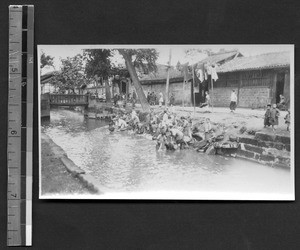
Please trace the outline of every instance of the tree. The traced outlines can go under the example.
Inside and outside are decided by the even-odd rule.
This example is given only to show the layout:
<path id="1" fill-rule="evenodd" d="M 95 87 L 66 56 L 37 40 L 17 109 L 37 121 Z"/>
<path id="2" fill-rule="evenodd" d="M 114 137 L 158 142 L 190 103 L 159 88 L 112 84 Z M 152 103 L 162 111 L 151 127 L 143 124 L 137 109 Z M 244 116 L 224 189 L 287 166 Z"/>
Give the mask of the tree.
<path id="1" fill-rule="evenodd" d="M 75 89 L 79 89 L 84 85 L 86 84 L 86 77 L 84 72 L 83 61 L 83 56 L 79 54 L 73 57 L 67 57 L 67 59 L 61 59 L 62 66 L 60 72 L 56 73 L 52 80 L 60 90 L 64 91 L 65 90 L 72 90 L 74 94 L 75 93 Z"/>
<path id="2" fill-rule="evenodd" d="M 46 53 L 42 51 L 42 53 L 40 59 L 40 69 L 42 69 L 46 66 L 52 66 L 54 69 L 53 63 L 53 59 L 55 58 L 48 55 L 44 54 Z"/>
<path id="3" fill-rule="evenodd" d="M 86 60 L 85 71 L 87 78 L 99 79 L 99 77 L 106 81 L 105 87 L 106 91 L 106 101 L 111 101 L 110 88 L 108 84 L 108 79 L 111 74 L 112 69 L 112 65 L 110 59 L 112 55 L 111 50 L 103 49 L 87 49 L 83 52 L 84 58 L 85 62 Z"/>
<path id="4" fill-rule="evenodd" d="M 139 81 L 136 69 L 144 73 L 148 73 L 157 70 L 156 63 L 157 58 L 158 56 L 158 52 L 154 49 L 118 49 L 118 51 L 123 57 L 125 61 L 126 67 L 128 71 L 133 83 L 139 99 L 140 100 L 143 111 L 149 112 L 150 110 L 150 106 L 144 93 L 141 85 Z"/>

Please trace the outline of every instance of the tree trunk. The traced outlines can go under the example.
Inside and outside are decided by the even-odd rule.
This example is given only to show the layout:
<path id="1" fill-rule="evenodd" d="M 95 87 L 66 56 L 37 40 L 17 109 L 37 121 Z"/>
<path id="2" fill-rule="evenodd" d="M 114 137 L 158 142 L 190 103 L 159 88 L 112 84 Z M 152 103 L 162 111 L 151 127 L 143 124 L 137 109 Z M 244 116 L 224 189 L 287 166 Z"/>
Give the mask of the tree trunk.
<path id="1" fill-rule="evenodd" d="M 127 69 L 129 73 L 136 91 L 136 92 L 141 103 L 142 108 L 144 112 L 150 112 L 150 106 L 144 93 L 141 85 L 138 78 L 137 74 L 133 65 L 132 62 L 131 58 L 126 51 L 125 51 L 121 49 L 118 50 L 123 57 L 125 61 Z"/>
<path id="2" fill-rule="evenodd" d="M 105 86 L 105 87 L 106 93 L 105 91 L 106 97 L 106 102 L 111 102 L 111 95 L 109 83 L 109 82 L 108 78 L 107 81 L 104 82 Z"/>

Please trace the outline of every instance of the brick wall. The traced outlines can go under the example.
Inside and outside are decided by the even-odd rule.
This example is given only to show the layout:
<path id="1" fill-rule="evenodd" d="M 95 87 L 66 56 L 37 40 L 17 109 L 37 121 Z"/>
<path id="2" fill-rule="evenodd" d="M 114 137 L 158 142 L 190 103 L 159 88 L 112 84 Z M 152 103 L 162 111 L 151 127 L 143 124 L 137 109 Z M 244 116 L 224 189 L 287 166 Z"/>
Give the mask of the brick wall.
<path id="1" fill-rule="evenodd" d="M 255 108 L 261 108 L 266 106 L 270 101 L 270 88 L 268 87 L 244 87 L 240 89 L 238 100 L 238 107 Z M 225 107 L 229 106 L 230 102 L 231 93 L 232 89 L 235 89 L 236 93 L 238 93 L 238 89 L 236 88 L 224 87 L 222 88 L 214 88 L 213 96 L 214 106 L 218 107 Z"/>
<path id="2" fill-rule="evenodd" d="M 212 97 L 213 99 L 214 106 L 219 107 L 229 107 L 230 103 L 231 93 L 234 88 L 237 94 L 237 88 L 225 87 L 221 88 L 214 88 L 213 93 L 213 97 L 210 90 L 211 99 Z"/>
<path id="3" fill-rule="evenodd" d="M 270 98 L 270 88 L 268 87 L 250 87 L 246 88 L 242 88 L 240 89 L 239 100 L 239 107 L 243 107 L 260 108 L 265 107 L 271 101 Z"/>

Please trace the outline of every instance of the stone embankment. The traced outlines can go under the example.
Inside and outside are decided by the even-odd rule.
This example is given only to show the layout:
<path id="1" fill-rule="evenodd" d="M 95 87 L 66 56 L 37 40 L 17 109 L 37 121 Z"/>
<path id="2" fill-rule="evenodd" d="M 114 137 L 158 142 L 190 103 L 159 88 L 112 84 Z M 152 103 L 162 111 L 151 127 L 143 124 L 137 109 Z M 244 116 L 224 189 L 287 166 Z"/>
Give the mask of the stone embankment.
<path id="1" fill-rule="evenodd" d="M 256 161 L 260 163 L 269 165 L 275 167 L 279 167 L 290 168 L 290 151 L 291 147 L 290 142 L 290 137 L 282 135 L 270 134 L 265 133 L 261 132 L 256 132 L 255 136 L 251 136 L 243 135 L 238 138 L 240 143 L 239 147 L 236 152 L 236 156 L 242 158 L 251 160 Z"/>
<path id="2" fill-rule="evenodd" d="M 225 111 L 220 112 L 219 114 L 216 108 L 217 112 L 215 114 L 211 113 L 204 113 L 197 111 L 194 118 L 196 122 L 207 117 L 209 117 L 214 125 L 222 124 L 228 130 L 228 134 L 232 135 L 238 139 L 239 143 L 238 149 L 232 149 L 216 150 L 216 154 L 224 154 L 257 162 L 275 167 L 279 167 L 290 168 L 291 162 L 290 164 L 291 145 L 289 133 L 276 134 L 271 131 L 266 130 L 260 131 L 259 127 L 261 127 L 263 123 L 263 112 L 259 110 L 256 113 L 252 110 L 241 110 L 241 113 L 232 115 Z M 120 111 L 131 110 L 131 105 L 127 105 L 126 109 L 119 107 L 117 108 L 112 106 L 112 104 L 102 103 L 95 101 L 90 101 L 87 117 L 99 119 L 107 117 L 112 117 Z M 248 133 L 241 134 L 240 131 L 241 126 L 246 126 L 249 124 L 255 126 L 252 135 Z M 183 108 L 178 106 L 177 110 L 180 115 L 190 115 L 192 110 L 191 108 L 187 107 Z M 156 112 L 160 112 L 163 110 L 157 107 L 153 107 Z M 284 120 L 279 122 L 284 125 Z M 284 114 L 280 117 L 283 120 Z M 140 110 L 139 106 L 136 110 Z"/>

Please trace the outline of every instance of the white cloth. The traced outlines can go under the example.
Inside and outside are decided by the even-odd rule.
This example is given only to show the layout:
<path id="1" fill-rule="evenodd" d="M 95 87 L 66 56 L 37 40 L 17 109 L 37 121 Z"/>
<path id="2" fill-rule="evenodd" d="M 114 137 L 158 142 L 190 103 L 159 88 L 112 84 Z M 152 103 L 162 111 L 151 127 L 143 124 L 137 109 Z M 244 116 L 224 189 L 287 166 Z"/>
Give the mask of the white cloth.
<path id="1" fill-rule="evenodd" d="M 200 81 L 201 82 L 205 81 L 204 80 L 204 74 L 202 69 L 198 69 L 196 72 L 197 77 Z"/>
<path id="2" fill-rule="evenodd" d="M 237 102 L 237 96 L 235 92 L 232 92 L 231 95 L 231 101 L 233 102 Z"/>
<path id="3" fill-rule="evenodd" d="M 207 66 L 207 74 L 210 75 L 212 74 L 212 66 Z"/>
<path id="4" fill-rule="evenodd" d="M 211 70 L 212 79 L 215 81 L 218 80 L 218 76 L 216 70 L 216 66 L 214 67 L 212 67 Z"/>

